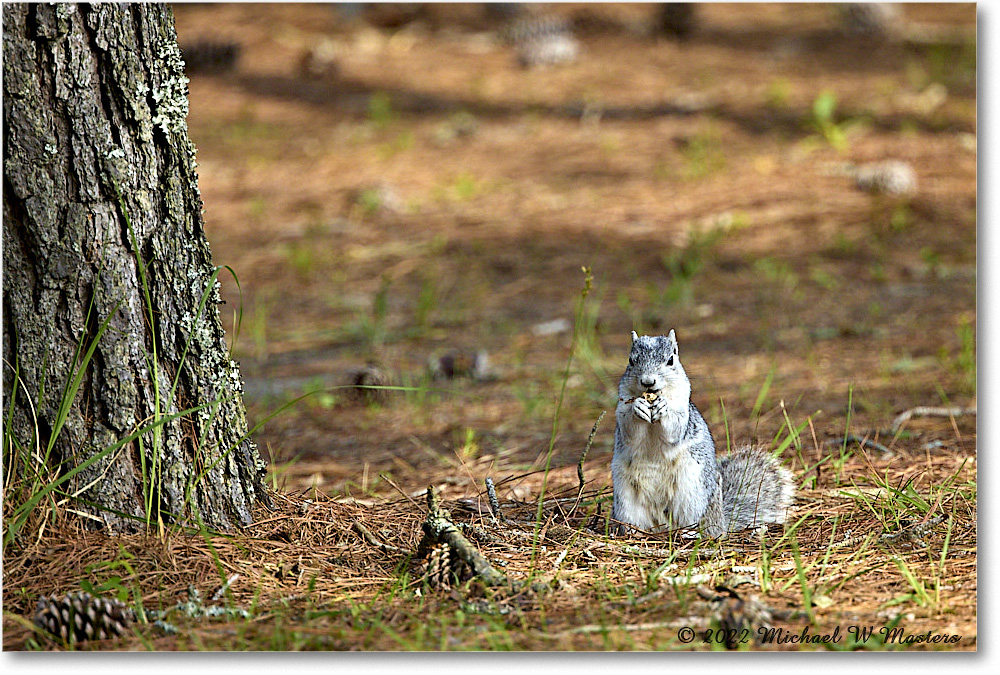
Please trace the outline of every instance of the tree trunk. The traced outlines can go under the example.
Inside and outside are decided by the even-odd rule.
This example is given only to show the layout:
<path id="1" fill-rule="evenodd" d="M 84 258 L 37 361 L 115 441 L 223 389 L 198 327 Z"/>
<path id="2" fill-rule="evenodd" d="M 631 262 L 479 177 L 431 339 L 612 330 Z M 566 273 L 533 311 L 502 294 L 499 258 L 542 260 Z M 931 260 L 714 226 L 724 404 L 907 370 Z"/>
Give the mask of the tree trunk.
<path id="1" fill-rule="evenodd" d="M 163 5 L 110 3 L 95 5 L 3 4 L 4 183 L 3 188 L 3 350 L 5 491 L 10 498 L 11 471 L 65 476 L 75 467 L 87 466 L 60 486 L 57 497 L 115 529 L 134 529 L 138 523 L 200 518 L 207 525 L 220 528 L 249 523 L 254 502 L 265 498 L 262 460 L 248 434 L 238 365 L 230 358 L 217 306 L 221 302 L 204 228 L 193 145 L 187 136 L 187 83 L 170 10 Z M 60 424 L 60 403 L 80 361 L 77 352 L 97 342 L 64 422 Z M 87 467 L 88 460 L 134 433 L 167 420 Z M 170 415 L 203 405 L 202 409 L 172 420 Z"/>

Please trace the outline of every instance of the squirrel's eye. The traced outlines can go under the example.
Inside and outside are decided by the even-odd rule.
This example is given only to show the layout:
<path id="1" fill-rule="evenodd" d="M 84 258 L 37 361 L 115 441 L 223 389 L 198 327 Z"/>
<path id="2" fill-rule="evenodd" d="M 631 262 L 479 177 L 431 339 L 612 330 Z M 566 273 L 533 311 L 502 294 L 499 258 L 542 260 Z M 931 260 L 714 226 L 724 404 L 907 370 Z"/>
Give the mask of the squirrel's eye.
<path id="1" fill-rule="evenodd" d="M 672 354 L 668 359 L 666 363 L 667 366 L 673 366 L 674 361 L 674 357 Z"/>

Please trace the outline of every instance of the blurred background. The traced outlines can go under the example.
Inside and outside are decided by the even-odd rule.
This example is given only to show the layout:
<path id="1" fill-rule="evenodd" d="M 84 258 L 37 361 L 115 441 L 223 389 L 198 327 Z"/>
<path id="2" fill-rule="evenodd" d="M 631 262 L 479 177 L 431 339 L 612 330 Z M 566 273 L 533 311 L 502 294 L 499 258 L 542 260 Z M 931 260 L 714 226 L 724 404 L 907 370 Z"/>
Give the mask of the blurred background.
<path id="1" fill-rule="evenodd" d="M 557 477 L 575 483 L 577 462 L 600 411 L 608 410 L 586 459 L 587 480 L 608 487 L 617 382 L 626 364 L 630 330 L 659 335 L 674 327 L 695 400 L 723 448 L 726 437 L 770 443 L 786 423 L 813 422 L 798 456 L 807 459 L 849 423 L 856 434 L 886 428 L 897 413 L 917 405 L 976 405 L 976 9 L 974 4 L 835 5 L 817 4 L 568 4 L 553 5 L 175 4 L 177 32 L 190 75 L 190 121 L 214 262 L 233 267 L 240 281 L 223 280 L 223 316 L 244 375 L 250 423 L 261 422 L 288 400 L 315 392 L 269 420 L 256 436 L 278 487 L 362 498 L 414 493 L 433 482 L 453 496 L 478 492 L 486 475 L 497 479 L 503 499 L 536 495 L 564 383 L 553 457 Z M 936 451 L 975 454 L 975 417 L 938 439 L 932 431 L 896 439 L 897 452 L 914 459 Z M 401 386 L 409 390 L 358 390 L 356 384 Z M 593 274 L 586 299 L 583 266 Z"/>

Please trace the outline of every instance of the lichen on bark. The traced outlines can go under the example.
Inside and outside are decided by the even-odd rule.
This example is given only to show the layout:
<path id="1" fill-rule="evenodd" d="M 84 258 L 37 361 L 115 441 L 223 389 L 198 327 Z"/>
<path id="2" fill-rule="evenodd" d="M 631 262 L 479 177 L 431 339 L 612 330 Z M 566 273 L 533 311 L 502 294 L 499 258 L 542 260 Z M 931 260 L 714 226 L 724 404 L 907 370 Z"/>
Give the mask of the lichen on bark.
<path id="1" fill-rule="evenodd" d="M 76 504 L 115 528 L 129 528 L 144 520 L 198 517 L 211 526 L 225 528 L 250 522 L 253 505 L 266 495 L 262 480 L 264 465 L 248 433 L 238 364 L 230 357 L 218 309 L 220 298 L 204 227 L 193 145 L 186 134 L 187 86 L 170 10 L 162 5 L 110 3 L 91 5 L 4 4 L 4 91 L 3 306 L 4 391 L 14 393 L 14 368 L 20 369 L 10 433 L 27 444 L 37 431 L 44 445 L 55 423 L 63 386 L 69 380 L 77 347 L 94 339 L 98 325 L 110 318 L 55 447 L 50 467 L 61 474 L 160 416 L 211 403 L 204 410 L 167 423 L 76 475 L 65 492 L 102 508 Z M 147 513 L 143 481 L 157 488 Z M 149 467 L 159 467 L 151 482 Z"/>

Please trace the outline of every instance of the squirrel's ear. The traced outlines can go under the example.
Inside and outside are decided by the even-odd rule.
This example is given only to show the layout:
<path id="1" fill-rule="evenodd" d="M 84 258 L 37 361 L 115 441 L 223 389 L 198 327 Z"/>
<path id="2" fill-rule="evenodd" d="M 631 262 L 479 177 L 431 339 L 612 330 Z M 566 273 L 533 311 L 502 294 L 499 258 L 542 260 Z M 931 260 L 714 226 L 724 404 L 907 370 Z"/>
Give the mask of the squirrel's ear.
<path id="1" fill-rule="evenodd" d="M 673 344 L 673 353 L 677 353 L 678 349 L 677 348 L 677 342 L 675 332 L 672 328 L 667 336 L 669 341 Z"/>
<path id="2" fill-rule="evenodd" d="M 638 340 L 638 336 L 636 332 L 637 331 L 631 331 L 631 339 L 633 344 Z"/>

